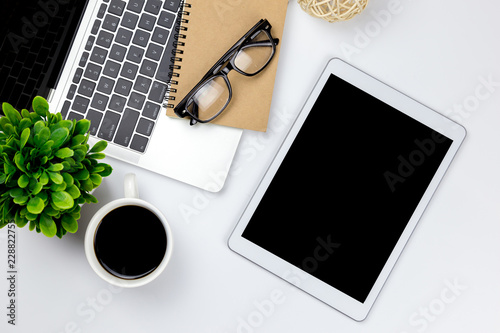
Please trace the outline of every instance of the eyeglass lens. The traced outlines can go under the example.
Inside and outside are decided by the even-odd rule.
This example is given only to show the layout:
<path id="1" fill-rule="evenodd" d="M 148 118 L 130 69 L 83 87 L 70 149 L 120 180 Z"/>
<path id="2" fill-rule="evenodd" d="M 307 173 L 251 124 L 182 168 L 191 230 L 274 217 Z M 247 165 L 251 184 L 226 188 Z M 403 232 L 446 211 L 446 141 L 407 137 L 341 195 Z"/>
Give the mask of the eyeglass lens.
<path id="1" fill-rule="evenodd" d="M 273 53 L 273 42 L 264 31 L 259 31 L 257 35 L 252 39 L 248 40 L 242 47 L 238 53 L 234 61 L 234 66 L 244 73 L 252 75 L 261 70 L 267 64 Z"/>
<path id="2" fill-rule="evenodd" d="M 198 90 L 188 104 L 186 110 L 192 115 L 202 121 L 208 121 L 224 109 L 228 105 L 230 95 L 228 83 L 223 76 L 216 76 L 203 84 Z M 273 42 L 268 35 L 263 31 L 259 31 L 253 38 L 249 38 L 243 45 L 235 57 L 234 62 L 235 67 L 242 72 L 251 75 L 256 73 L 266 66 L 273 54 Z"/>

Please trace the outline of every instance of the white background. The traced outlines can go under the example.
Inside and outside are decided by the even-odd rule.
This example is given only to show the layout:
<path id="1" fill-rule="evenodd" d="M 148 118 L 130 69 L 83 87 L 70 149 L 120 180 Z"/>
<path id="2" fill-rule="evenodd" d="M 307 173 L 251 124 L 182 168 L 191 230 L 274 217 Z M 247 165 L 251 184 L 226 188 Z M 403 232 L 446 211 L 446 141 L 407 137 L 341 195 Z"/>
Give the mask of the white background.
<path id="1" fill-rule="evenodd" d="M 332 24 L 305 14 L 294 0 L 289 3 L 269 124 L 268 133 L 245 131 L 226 186 L 217 194 L 209 193 L 108 158 L 115 170 L 95 193 L 100 203 L 84 206 L 79 231 L 62 239 L 49 239 L 26 228 L 17 232 L 17 268 L 16 327 L 7 324 L 7 279 L 0 279 L 0 332 L 7 332 L 267 332 L 377 332 L 390 333 L 441 332 L 500 332 L 500 241 L 500 174 L 500 45 L 498 36 L 500 3 L 492 0 L 393 1 L 371 0 L 365 11 L 351 21 Z M 356 322 L 292 286 L 229 250 L 227 240 L 252 192 L 328 60 L 333 57 L 339 57 L 465 126 L 468 136 L 406 247 L 368 317 L 364 322 Z M 83 245 L 85 229 L 92 214 L 105 203 L 122 196 L 122 179 L 129 172 L 136 172 L 141 197 L 159 207 L 170 222 L 175 238 L 174 254 L 168 267 L 158 279 L 146 287 L 122 290 L 111 287 L 97 277 L 86 261 Z M 7 275 L 7 231 L 5 227 L 0 233 L 0 277 Z M 148 232 L 137 222 L 137 237 L 148 237 Z M 339 142 L 323 143 L 326 155 Z M 335 114 L 324 115 L 335 129 Z M 332 105 L 343 96 L 332 95 Z M 313 165 L 326 174 L 329 169 Z M 335 189 L 327 189 L 334 200 Z M 331 209 L 332 220 L 339 217 Z"/>

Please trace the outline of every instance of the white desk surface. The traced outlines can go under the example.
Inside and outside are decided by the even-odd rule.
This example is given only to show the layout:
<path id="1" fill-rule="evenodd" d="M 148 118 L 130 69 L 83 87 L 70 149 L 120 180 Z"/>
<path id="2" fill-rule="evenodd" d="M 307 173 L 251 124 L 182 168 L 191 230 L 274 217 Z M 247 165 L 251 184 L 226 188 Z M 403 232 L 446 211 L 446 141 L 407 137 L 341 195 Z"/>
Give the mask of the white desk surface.
<path id="1" fill-rule="evenodd" d="M 245 132 L 225 188 L 217 194 L 208 193 L 111 159 L 114 171 L 95 193 L 101 203 L 84 206 L 79 231 L 62 239 L 49 239 L 26 229 L 17 229 L 17 248 L 16 327 L 8 324 L 7 230 L 1 230 L 0 332 L 181 332 L 256 332 L 340 332 L 345 333 L 500 332 L 500 171 L 500 46 L 498 34 L 500 30 L 500 3 L 491 0 L 457 1 L 372 0 L 362 14 L 348 22 L 333 24 L 307 16 L 293 0 L 289 3 L 268 133 Z M 356 322 L 292 286 L 229 250 L 226 241 L 254 188 L 326 63 L 331 57 L 339 57 L 436 110 L 451 117 L 466 127 L 468 136 L 411 238 L 365 322 Z M 130 172 L 136 173 L 142 198 L 158 206 L 170 222 L 175 238 L 174 255 L 168 267 L 158 279 L 145 287 L 124 290 L 113 288 L 100 280 L 87 263 L 83 247 L 84 232 L 91 215 L 106 202 L 121 197 L 123 176 Z M 137 224 L 137 237 L 149 237 Z M 330 120 L 335 127 L 335 115 L 329 114 Z"/>

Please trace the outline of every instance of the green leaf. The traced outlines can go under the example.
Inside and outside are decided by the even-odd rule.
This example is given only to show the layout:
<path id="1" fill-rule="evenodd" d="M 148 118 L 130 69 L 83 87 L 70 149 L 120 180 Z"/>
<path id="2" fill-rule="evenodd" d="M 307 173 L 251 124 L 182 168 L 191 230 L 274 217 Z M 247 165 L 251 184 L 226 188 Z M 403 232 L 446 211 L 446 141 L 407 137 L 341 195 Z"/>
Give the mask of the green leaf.
<path id="1" fill-rule="evenodd" d="M 53 144 L 53 143 L 48 146 L 46 146 L 51 134 L 51 133 L 49 129 L 50 128 L 44 127 L 40 129 L 38 133 L 37 134 L 35 129 L 34 143 L 37 147 L 41 147 L 43 149 L 50 148 Z"/>
<path id="2" fill-rule="evenodd" d="M 37 96 L 33 99 L 32 105 L 33 109 L 36 113 L 37 114 L 43 117 L 45 117 L 49 115 L 49 104 L 43 97 Z"/>
<path id="3" fill-rule="evenodd" d="M 82 144 L 86 139 L 86 135 L 80 134 L 79 135 L 75 135 L 71 140 L 71 147 L 73 147 Z"/>
<path id="4" fill-rule="evenodd" d="M 14 161 L 18 169 L 22 171 L 22 172 L 26 172 L 25 161 L 24 157 L 20 151 L 17 151 L 14 157 Z"/>
<path id="5" fill-rule="evenodd" d="M 34 127 L 34 133 L 36 134 L 40 133 L 41 130 L 46 127 L 45 122 L 43 120 L 39 120 L 35 122 Z"/>
<path id="6" fill-rule="evenodd" d="M 64 181 L 68 187 L 72 186 L 74 183 L 74 179 L 71 174 L 70 174 L 66 172 L 64 173 L 62 173 L 62 174 Z"/>
<path id="7" fill-rule="evenodd" d="M 53 164 L 51 163 L 47 169 L 47 171 L 51 171 L 55 172 L 63 170 L 64 166 L 60 163 Z"/>
<path id="8" fill-rule="evenodd" d="M 68 186 L 66 190 L 71 196 L 74 199 L 76 199 L 81 196 L 81 192 L 80 191 L 76 185 L 71 185 L 73 186 Z"/>
<path id="9" fill-rule="evenodd" d="M 64 214 L 61 219 L 61 223 L 64 229 L 69 232 L 71 233 L 75 233 L 78 229 L 78 225 L 77 220 L 72 217 L 72 216 L 68 214 Z"/>
<path id="10" fill-rule="evenodd" d="M 73 178 L 79 180 L 84 180 L 88 179 L 90 175 L 87 169 L 85 168 L 82 169 L 77 172 L 78 173 L 73 174 Z"/>
<path id="11" fill-rule="evenodd" d="M 42 185 L 46 185 L 49 181 L 49 177 L 48 173 L 44 171 L 41 175 L 39 179 L 39 181 Z"/>
<path id="12" fill-rule="evenodd" d="M 70 132 L 73 126 L 73 122 L 70 120 L 62 120 L 58 121 L 57 116 L 58 115 L 52 114 L 51 115 L 51 120 L 56 121 L 53 125 L 50 126 L 50 129 L 52 132 L 59 128 L 63 128 L 61 127 L 67 128 Z"/>
<path id="13" fill-rule="evenodd" d="M 74 151 L 71 149 L 67 147 L 63 148 L 62 148 L 57 151 L 56 150 L 55 156 L 61 159 L 68 158 L 66 157 L 71 157 L 74 155 Z"/>
<path id="14" fill-rule="evenodd" d="M 3 103 L 2 106 L 3 112 L 8 119 L 11 123 L 12 125 L 17 126 L 22 118 L 20 113 L 11 105 L 8 103 Z"/>
<path id="15" fill-rule="evenodd" d="M 60 211 L 57 210 L 52 207 L 53 206 L 47 205 L 44 210 L 43 213 L 48 215 L 54 217 L 60 214 Z"/>
<path id="16" fill-rule="evenodd" d="M 108 144 L 107 141 L 102 140 L 98 142 L 90 149 L 89 153 L 97 153 L 102 151 L 105 150 Z"/>
<path id="17" fill-rule="evenodd" d="M 9 191 L 9 195 L 13 198 L 22 197 L 20 196 L 25 196 L 26 194 L 24 190 L 25 189 L 19 188 L 14 188 Z"/>
<path id="18" fill-rule="evenodd" d="M 43 210 L 45 206 L 43 201 L 41 198 L 34 196 L 36 197 L 31 198 L 28 203 L 27 206 L 28 211 L 33 214 L 40 214 Z"/>
<path id="19" fill-rule="evenodd" d="M 60 192 L 55 192 L 51 193 L 51 198 L 54 205 L 58 208 L 62 210 L 69 209 L 73 207 L 74 203 L 74 201 L 70 194 L 64 191 L 58 191 Z"/>
<path id="20" fill-rule="evenodd" d="M 60 173 L 54 172 L 49 172 L 51 171 L 47 172 L 50 179 L 53 183 L 57 184 L 61 184 L 63 182 L 63 178 Z"/>
<path id="21" fill-rule="evenodd" d="M 82 119 L 78 121 L 77 120 L 74 134 L 75 136 L 81 134 L 85 135 L 89 130 L 90 128 L 90 121 L 86 119 Z"/>
<path id="22" fill-rule="evenodd" d="M 20 138 L 20 149 L 22 150 L 26 144 L 29 138 L 30 134 L 30 130 L 29 128 L 25 128 L 22 132 Z"/>
<path id="23" fill-rule="evenodd" d="M 14 221 L 17 227 L 21 228 L 25 226 L 28 222 L 28 221 L 23 215 L 22 217 L 19 211 L 17 211 L 15 217 Z"/>
<path id="24" fill-rule="evenodd" d="M 40 217 L 39 224 L 41 231 L 45 236 L 49 237 L 53 237 L 57 232 L 57 226 L 53 219 L 49 216 L 45 214 L 41 214 Z"/>
<path id="25" fill-rule="evenodd" d="M 103 159 L 105 158 L 105 154 L 103 153 L 92 153 L 94 154 L 89 154 L 87 157 L 90 159 Z"/>
<path id="26" fill-rule="evenodd" d="M 40 193 L 40 192 L 43 188 L 43 184 L 39 182 L 36 182 L 32 189 L 31 188 L 31 193 L 32 195 L 36 195 Z"/>
<path id="27" fill-rule="evenodd" d="M 91 180 L 88 178 L 89 179 L 82 180 L 80 181 L 81 185 L 81 189 L 88 192 L 92 191 L 94 188 L 94 186 Z"/>
<path id="28" fill-rule="evenodd" d="M 55 130 L 55 131 L 51 133 L 50 140 L 54 141 L 53 148 L 57 148 L 59 147 L 65 142 L 69 135 L 69 131 L 66 127 L 62 127 Z"/>
<path id="29" fill-rule="evenodd" d="M 17 197 L 13 199 L 13 202 L 19 205 L 24 205 L 28 202 L 29 198 L 28 196 L 19 196 L 21 197 Z"/>
<path id="30" fill-rule="evenodd" d="M 30 179 L 30 177 L 28 175 L 24 174 L 22 174 L 19 178 L 17 182 L 17 183 L 20 188 L 24 188 L 28 186 Z"/>
<path id="31" fill-rule="evenodd" d="M 90 178 L 95 187 L 99 186 L 101 184 L 102 180 L 102 176 L 101 176 L 98 174 L 92 174 L 91 173 Z"/>
<path id="32" fill-rule="evenodd" d="M 30 120 L 31 123 L 31 121 L 30 112 L 26 109 L 22 109 L 21 114 L 24 119 L 26 119 Z"/>
<path id="33" fill-rule="evenodd" d="M 104 169 L 105 170 L 101 172 L 97 172 L 103 177 L 106 177 L 110 175 L 111 174 L 113 169 L 112 168 L 110 165 L 104 163 L 100 163 L 95 166 L 97 167 L 103 167 Z"/>
<path id="34" fill-rule="evenodd" d="M 57 184 L 53 183 L 50 187 L 51 190 L 55 192 L 58 191 L 62 191 L 66 189 L 66 187 L 67 187 L 65 182 L 60 183 L 62 184 Z"/>
<path id="35" fill-rule="evenodd" d="M 98 201 L 96 197 L 88 193 L 83 193 L 82 196 L 85 200 L 86 203 L 98 203 Z"/>

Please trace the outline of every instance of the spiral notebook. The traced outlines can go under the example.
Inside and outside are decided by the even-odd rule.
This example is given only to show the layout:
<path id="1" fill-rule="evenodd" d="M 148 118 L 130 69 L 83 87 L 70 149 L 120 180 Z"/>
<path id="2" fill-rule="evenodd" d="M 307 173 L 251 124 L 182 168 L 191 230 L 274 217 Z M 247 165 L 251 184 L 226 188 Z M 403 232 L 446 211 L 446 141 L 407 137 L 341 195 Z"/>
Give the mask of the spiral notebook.
<path id="1" fill-rule="evenodd" d="M 265 132 L 267 127 L 282 36 L 288 0 L 256 0 L 222 1 L 190 0 L 185 5 L 185 13 L 178 44 L 175 65 L 175 78 L 171 83 L 167 115 L 173 117 L 177 117 L 172 110 L 175 106 L 198 82 L 201 78 L 230 47 L 254 25 L 262 18 L 266 18 L 272 26 L 271 32 L 273 37 L 280 39 L 274 58 L 264 71 L 253 77 L 246 77 L 232 71 L 228 76 L 233 89 L 233 96 L 231 102 L 226 110 L 211 123 L 221 125 Z"/>

